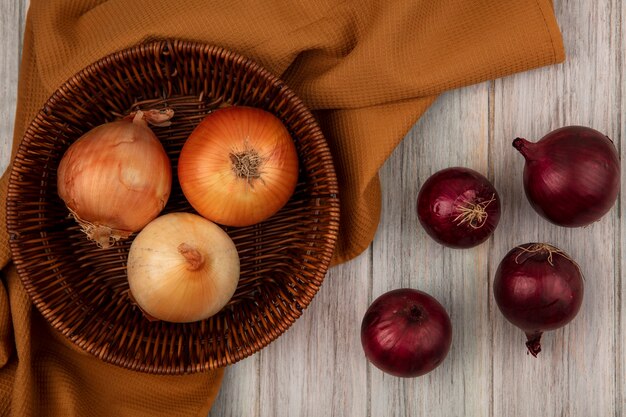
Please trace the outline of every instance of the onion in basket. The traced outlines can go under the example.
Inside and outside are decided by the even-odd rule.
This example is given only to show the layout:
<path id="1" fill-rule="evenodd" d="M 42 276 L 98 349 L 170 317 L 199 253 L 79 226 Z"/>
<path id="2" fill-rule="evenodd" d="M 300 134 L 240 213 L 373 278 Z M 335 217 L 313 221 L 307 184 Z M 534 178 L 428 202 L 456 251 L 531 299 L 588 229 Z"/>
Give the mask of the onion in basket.
<path id="1" fill-rule="evenodd" d="M 57 173 L 58 193 L 89 239 L 94 240 L 101 248 L 107 248 L 115 241 L 126 238 L 132 233 L 140 230 L 160 213 L 169 198 L 172 178 L 170 161 L 162 145 L 147 124 L 165 125 L 173 114 L 173 110 L 138 111 L 134 117 L 101 125 L 87 132 L 69 147 L 61 159 Z"/>
<path id="2" fill-rule="evenodd" d="M 197 215 L 189 213 L 171 213 L 159 217 L 151 222 L 140 232 L 132 243 L 128 257 L 127 274 L 132 297 L 144 312 L 156 319 L 174 322 L 191 322 L 205 319 L 219 312 L 233 296 L 239 280 L 240 264 L 237 250 L 232 240 L 219 226 Z"/>
<path id="3" fill-rule="evenodd" d="M 279 119 L 270 113 L 260 109 L 240 106 L 233 106 L 218 110 L 206 116 L 191 134 L 181 151 L 178 166 L 178 176 L 184 195 L 192 206 L 204 217 L 217 223 L 229 226 L 247 226 L 261 222 L 279 211 L 287 202 L 295 190 L 298 176 L 298 157 L 293 140 L 285 127 Z"/>

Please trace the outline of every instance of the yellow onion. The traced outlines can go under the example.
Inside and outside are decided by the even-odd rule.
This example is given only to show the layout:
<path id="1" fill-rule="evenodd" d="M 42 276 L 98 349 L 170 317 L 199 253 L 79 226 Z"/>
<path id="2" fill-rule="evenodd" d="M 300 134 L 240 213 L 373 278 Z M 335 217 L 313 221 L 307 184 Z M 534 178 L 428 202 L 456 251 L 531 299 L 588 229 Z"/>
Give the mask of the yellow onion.
<path id="1" fill-rule="evenodd" d="M 103 124 L 87 132 L 69 147 L 59 164 L 57 181 L 58 193 L 89 239 L 94 240 L 100 247 L 107 248 L 115 241 L 126 238 L 132 233 L 140 230 L 160 213 L 169 198 L 172 178 L 170 161 L 162 145 L 147 124 L 146 118 L 156 124 L 166 124 L 173 111 L 159 111 L 137 112 L 133 118 Z"/>
<path id="2" fill-rule="evenodd" d="M 248 107 L 233 106 L 218 110 L 206 116 L 188 138 L 181 151 L 178 167 L 179 179 L 184 195 L 197 212 L 211 221 L 230 226 L 246 226 L 258 223 L 270 217 L 283 207 L 295 190 L 298 176 L 298 158 L 294 142 L 286 128 L 278 118 L 264 110 Z"/>
<path id="3" fill-rule="evenodd" d="M 219 226 L 197 215 L 189 213 L 171 213 L 159 217 L 148 224 L 135 238 L 129 251 L 127 268 L 128 280 L 132 297 L 142 310 L 150 317 L 171 322 L 191 322 L 205 319 L 219 312 L 233 296 L 239 280 L 240 265 L 238 253 L 232 240 Z"/>

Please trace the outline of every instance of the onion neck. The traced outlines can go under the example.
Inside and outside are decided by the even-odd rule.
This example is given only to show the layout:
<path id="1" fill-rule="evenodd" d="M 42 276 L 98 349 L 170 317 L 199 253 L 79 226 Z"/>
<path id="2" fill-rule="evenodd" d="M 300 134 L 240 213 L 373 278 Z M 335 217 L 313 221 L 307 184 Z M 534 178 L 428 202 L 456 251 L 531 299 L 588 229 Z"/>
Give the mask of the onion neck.
<path id="1" fill-rule="evenodd" d="M 523 138 L 518 137 L 513 141 L 512 146 L 523 155 L 526 160 L 532 160 L 536 158 L 537 148 L 537 144 L 529 141 Z"/>
<path id="2" fill-rule="evenodd" d="M 203 267 L 205 263 L 204 257 L 202 253 L 190 245 L 186 243 L 181 243 L 178 247 L 179 252 L 185 259 L 187 263 L 187 270 L 192 271 L 196 271 Z"/>
<path id="3" fill-rule="evenodd" d="M 144 117 L 144 113 L 140 110 L 138 110 L 135 114 L 132 120 L 132 123 L 137 124 L 145 125 L 147 124 Z"/>
<path id="4" fill-rule="evenodd" d="M 145 125 L 149 124 L 154 126 L 163 127 L 172 125 L 170 120 L 174 114 L 174 110 L 170 108 L 165 108 L 163 109 L 156 109 L 138 110 L 132 113 L 125 118 L 127 120 L 131 120 L 133 123 Z"/>
<path id="5" fill-rule="evenodd" d="M 541 330 L 537 332 L 526 333 L 527 338 L 526 347 L 528 348 L 528 352 L 534 356 L 532 357 L 536 357 L 541 351 L 541 346 L 540 341 L 542 334 Z"/>

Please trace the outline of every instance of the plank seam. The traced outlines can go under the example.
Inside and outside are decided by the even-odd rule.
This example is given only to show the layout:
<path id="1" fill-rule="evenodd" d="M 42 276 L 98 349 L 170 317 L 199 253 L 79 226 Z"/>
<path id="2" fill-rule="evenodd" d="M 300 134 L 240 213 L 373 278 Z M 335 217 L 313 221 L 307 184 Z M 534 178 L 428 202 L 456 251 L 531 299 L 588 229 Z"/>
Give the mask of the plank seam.
<path id="1" fill-rule="evenodd" d="M 491 393 L 489 401 L 489 416 L 494 417 L 494 400 L 495 396 L 494 377 L 494 357 L 493 353 L 495 348 L 494 334 L 493 305 L 493 301 L 491 295 L 491 281 L 492 271 L 491 262 L 487 262 L 487 301 L 488 317 L 491 324 L 489 338 L 490 336 L 490 372 L 489 389 Z M 494 162 L 492 156 L 494 149 L 495 121 L 495 90 L 496 84 L 495 80 L 489 81 L 488 96 L 488 140 L 487 145 L 488 153 L 488 177 L 491 182 L 494 183 L 495 171 Z M 487 259 L 490 260 L 494 252 L 494 237 L 490 236 L 489 242 Z"/>
<path id="2" fill-rule="evenodd" d="M 614 229 L 616 245 L 615 257 L 616 261 L 615 269 L 616 273 L 615 284 L 615 316 L 617 323 L 616 330 L 614 333 L 614 355 L 615 371 L 614 369 L 615 399 L 615 417 L 619 417 L 621 413 L 621 400 L 624 396 L 624 382 L 621 377 L 624 364 L 622 362 L 624 348 L 621 342 L 621 332 L 623 328 L 622 318 L 621 314 L 623 306 L 622 287 L 622 270 L 623 266 L 621 257 L 622 253 L 622 229 L 623 225 L 622 206 L 621 198 L 619 198 L 616 203 L 617 216 L 615 218 Z M 617 131 L 620 138 L 617 142 L 617 146 L 619 155 L 623 155 L 622 151 L 623 147 L 622 143 L 623 139 L 621 136 L 622 131 L 623 97 L 623 63 L 624 57 L 623 46 L 623 24 L 622 15 L 620 12 L 623 8 L 623 0 L 616 0 L 617 12 L 611 10 L 611 14 L 616 13 L 616 29 L 613 33 L 617 32 L 617 93 L 618 97 L 617 102 Z"/>

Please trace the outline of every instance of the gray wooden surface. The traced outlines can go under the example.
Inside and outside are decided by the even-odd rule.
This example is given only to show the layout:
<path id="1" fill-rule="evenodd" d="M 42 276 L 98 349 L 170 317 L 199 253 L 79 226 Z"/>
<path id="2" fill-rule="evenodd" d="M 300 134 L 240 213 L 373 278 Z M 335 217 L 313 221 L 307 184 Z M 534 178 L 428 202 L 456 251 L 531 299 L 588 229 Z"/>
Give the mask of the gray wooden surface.
<path id="1" fill-rule="evenodd" d="M 612 137 L 626 160 L 626 147 L 621 144 L 626 132 L 626 52 L 626 0 L 555 0 L 555 9 L 564 35 L 567 63 L 488 82 L 444 94 L 410 132 L 381 171 L 384 210 L 374 243 L 359 258 L 331 270 L 311 306 L 288 332 L 264 350 L 228 369 L 220 395 L 209 416 L 434 416 L 545 416 L 618 417 L 626 414 L 626 281 L 623 277 L 626 266 L 625 175 L 619 203 L 602 221 L 583 229 L 563 229 L 549 224 L 534 213 L 524 197 L 521 181 L 523 160 L 509 145 L 517 135 L 536 140 L 551 129 L 572 123 L 594 127 Z M 537 360 L 525 354 L 523 333 L 504 320 L 492 299 L 491 283 L 500 258 L 513 246 L 531 241 L 546 241 L 561 247 L 580 263 L 586 278 L 585 300 L 577 319 L 564 329 L 544 335 L 542 352 Z M 439 299 L 449 310 L 454 328 L 453 345 L 447 360 L 431 374 L 417 379 L 399 379 L 383 374 L 364 360 L 359 338 L 360 319 L 371 301 L 384 292 L 401 286 L 422 289 Z M 419 226 L 414 203 L 420 186 L 435 171 L 453 165 L 467 166 L 487 174 L 499 191 L 503 202 L 502 220 L 492 240 L 477 248 L 462 251 L 443 248 L 432 241 Z M 0 0 L 0 172 L 7 166 L 12 135 L 21 35 L 28 0 Z"/>

